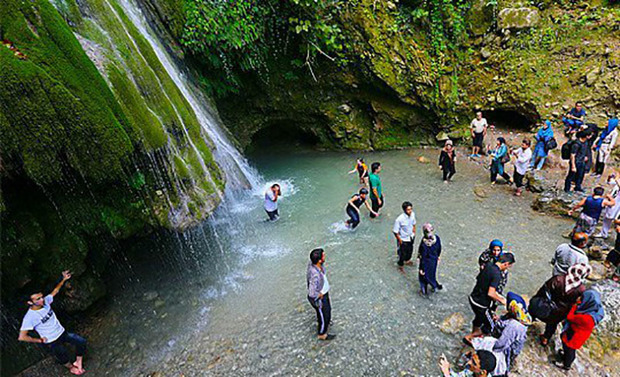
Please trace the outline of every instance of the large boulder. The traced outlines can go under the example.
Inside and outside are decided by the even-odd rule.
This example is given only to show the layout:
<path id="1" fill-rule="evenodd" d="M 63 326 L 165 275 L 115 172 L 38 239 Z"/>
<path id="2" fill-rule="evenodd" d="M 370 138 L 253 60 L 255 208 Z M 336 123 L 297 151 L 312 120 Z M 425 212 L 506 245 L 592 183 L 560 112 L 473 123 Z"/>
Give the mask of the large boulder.
<path id="1" fill-rule="evenodd" d="M 526 7 L 522 7 L 520 8 L 505 8 L 500 11 L 498 17 L 498 27 L 501 29 L 521 29 L 530 28 L 537 25 L 540 20 L 539 9 Z"/>
<path id="2" fill-rule="evenodd" d="M 537 197 L 532 204 L 532 209 L 549 214 L 564 216 L 568 216 L 568 211 L 583 197 L 580 195 L 565 193 L 562 191 L 546 191 Z"/>
<path id="3" fill-rule="evenodd" d="M 525 176 L 525 183 L 528 190 L 532 192 L 538 193 L 549 190 L 553 187 L 553 184 L 546 179 L 540 171 L 528 171 Z"/>
<path id="4" fill-rule="evenodd" d="M 450 315 L 443 320 L 439 327 L 441 331 L 447 334 L 456 334 L 462 330 L 465 323 L 465 318 L 463 314 L 459 312 L 455 312 Z"/>

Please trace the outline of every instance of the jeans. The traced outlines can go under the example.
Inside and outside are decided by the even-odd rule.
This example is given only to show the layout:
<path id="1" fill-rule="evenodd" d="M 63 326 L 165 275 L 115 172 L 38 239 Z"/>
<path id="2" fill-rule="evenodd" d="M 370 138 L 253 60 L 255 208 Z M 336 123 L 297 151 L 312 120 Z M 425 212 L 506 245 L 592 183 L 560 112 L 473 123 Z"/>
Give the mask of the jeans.
<path id="1" fill-rule="evenodd" d="M 70 362 L 74 362 L 76 359 L 71 357 L 67 349 L 64 345 L 65 343 L 72 344 L 76 349 L 76 356 L 85 356 L 87 340 L 86 339 L 76 334 L 65 331 L 58 339 L 53 342 L 44 345 L 47 350 L 55 357 L 58 363 L 64 365 Z"/>
<path id="2" fill-rule="evenodd" d="M 354 210 L 356 209 L 354 208 L 349 205 L 348 205 L 346 209 L 346 213 L 350 218 L 347 222 L 351 228 L 352 229 L 356 228 L 359 225 L 360 221 L 360 217 L 358 211 Z"/>
<path id="3" fill-rule="evenodd" d="M 575 191 L 583 191 L 581 185 L 583 181 L 585 173 L 585 169 L 586 167 L 585 163 L 576 163 L 576 172 L 573 172 L 570 168 L 565 181 L 564 192 L 570 192 L 571 188 L 571 183 L 575 182 Z"/>
<path id="4" fill-rule="evenodd" d="M 538 170 L 541 170 L 544 165 L 545 162 L 547 157 L 536 157 L 538 158 L 533 158 L 531 161 L 530 168 Z"/>
<path id="5" fill-rule="evenodd" d="M 318 329 L 318 335 L 322 335 L 327 334 L 328 330 L 331 320 L 331 305 L 329 297 L 329 293 L 326 293 L 321 300 L 318 299 L 316 300 L 308 296 L 308 299 L 311 305 L 315 310 L 317 315 Z"/>
<path id="6" fill-rule="evenodd" d="M 266 211 L 267 215 L 268 213 L 269 221 L 274 221 L 278 219 L 279 217 L 278 209 L 277 209 L 273 211 Z"/>

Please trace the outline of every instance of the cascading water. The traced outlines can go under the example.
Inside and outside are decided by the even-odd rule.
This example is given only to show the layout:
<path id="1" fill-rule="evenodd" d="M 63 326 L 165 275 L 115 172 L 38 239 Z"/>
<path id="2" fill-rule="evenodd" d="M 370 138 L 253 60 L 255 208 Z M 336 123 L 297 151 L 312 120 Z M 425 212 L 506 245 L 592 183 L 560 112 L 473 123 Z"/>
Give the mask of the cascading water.
<path id="1" fill-rule="evenodd" d="M 134 25 L 148 42 L 169 75 L 190 105 L 205 132 L 214 146 L 214 155 L 217 162 L 225 172 L 228 181 L 233 188 L 246 187 L 252 188 L 260 186 L 260 180 L 255 170 L 251 168 L 247 161 L 228 139 L 219 124 L 216 117 L 198 92 L 188 81 L 161 44 L 148 24 L 145 17 L 137 5 L 131 0 L 120 0 L 119 2 Z"/>

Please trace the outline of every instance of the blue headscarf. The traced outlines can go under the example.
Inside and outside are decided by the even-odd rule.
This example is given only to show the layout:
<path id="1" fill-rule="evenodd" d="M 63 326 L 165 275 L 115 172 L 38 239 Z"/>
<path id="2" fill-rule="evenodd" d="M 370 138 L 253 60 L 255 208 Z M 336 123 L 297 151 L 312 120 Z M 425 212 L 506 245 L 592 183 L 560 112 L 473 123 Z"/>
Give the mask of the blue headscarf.
<path id="1" fill-rule="evenodd" d="M 547 128 L 543 127 L 541 127 L 537 133 L 537 140 L 542 141 L 540 142 L 545 142 L 550 139 L 554 137 L 554 134 L 551 122 L 548 120 L 546 120 L 545 123 L 547 126 Z"/>
<path id="2" fill-rule="evenodd" d="M 503 251 L 503 244 L 499 239 L 496 239 L 492 240 L 489 246 L 489 248 L 492 252 L 493 250 L 493 248 L 497 246 L 501 248 L 500 255 L 501 255 Z"/>
<path id="3" fill-rule="evenodd" d="M 604 130 L 600 136 L 596 145 L 597 150 L 601 147 L 603 140 L 618 126 L 619 120 L 615 117 L 608 120 L 608 125 L 605 130 Z"/>
<path id="4" fill-rule="evenodd" d="M 582 301 L 577 307 L 575 314 L 587 314 L 591 316 L 597 325 L 603 319 L 605 314 L 603 306 L 601 300 L 600 293 L 592 289 L 590 289 L 585 291 L 582 297 Z"/>

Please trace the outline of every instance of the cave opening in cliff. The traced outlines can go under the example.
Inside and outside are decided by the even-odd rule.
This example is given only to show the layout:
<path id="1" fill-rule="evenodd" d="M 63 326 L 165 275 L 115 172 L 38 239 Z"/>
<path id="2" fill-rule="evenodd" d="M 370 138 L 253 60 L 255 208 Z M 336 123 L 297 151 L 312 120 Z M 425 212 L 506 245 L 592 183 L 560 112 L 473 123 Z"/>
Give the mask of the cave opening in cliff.
<path id="1" fill-rule="evenodd" d="M 513 110 L 498 109 L 496 110 L 483 111 L 483 115 L 487 120 L 489 125 L 493 125 L 498 128 L 508 130 L 525 131 L 529 131 L 535 122 L 520 112 Z"/>
<path id="2" fill-rule="evenodd" d="M 272 123 L 261 129 L 252 136 L 252 140 L 250 144 L 247 148 L 249 152 L 261 150 L 265 148 L 274 149 L 287 149 L 303 147 L 307 148 L 311 148 L 317 145 L 320 141 L 318 136 L 311 131 L 296 125 L 294 120 L 282 121 Z"/>

